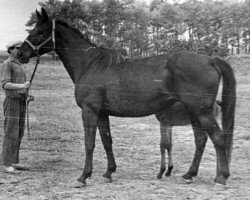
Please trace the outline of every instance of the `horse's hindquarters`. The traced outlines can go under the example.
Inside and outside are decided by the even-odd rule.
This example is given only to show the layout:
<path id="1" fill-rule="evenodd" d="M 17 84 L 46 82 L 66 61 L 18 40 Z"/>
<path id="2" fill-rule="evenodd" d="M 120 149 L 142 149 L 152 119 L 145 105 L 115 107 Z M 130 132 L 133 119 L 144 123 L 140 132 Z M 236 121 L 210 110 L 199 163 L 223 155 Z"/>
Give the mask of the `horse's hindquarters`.
<path id="1" fill-rule="evenodd" d="M 170 89 L 167 84 L 166 86 L 170 91 L 172 88 L 172 93 L 176 95 L 181 102 L 187 107 L 201 110 L 209 108 L 212 112 L 212 105 L 213 105 L 217 95 L 220 81 L 220 75 L 218 71 L 214 67 L 211 63 L 211 58 L 206 56 L 185 52 L 187 53 L 182 53 L 176 54 L 167 61 L 166 68 L 170 70 L 172 74 L 172 84 Z"/>

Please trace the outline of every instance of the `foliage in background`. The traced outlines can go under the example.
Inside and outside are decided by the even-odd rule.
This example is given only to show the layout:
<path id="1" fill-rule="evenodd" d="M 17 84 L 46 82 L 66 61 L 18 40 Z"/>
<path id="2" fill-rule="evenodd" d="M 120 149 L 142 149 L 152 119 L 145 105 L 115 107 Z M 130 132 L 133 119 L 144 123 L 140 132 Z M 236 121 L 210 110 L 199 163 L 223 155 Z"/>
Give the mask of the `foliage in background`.
<path id="1" fill-rule="evenodd" d="M 194 0 L 187 0 L 182 3 L 176 2 L 172 4 L 168 3 L 167 0 L 153 0 L 148 4 L 142 1 L 132 0 L 66 0 L 62 1 L 56 0 L 49 0 L 40 3 L 40 6 L 45 8 L 50 16 L 55 19 L 60 19 L 77 28 L 90 37 L 92 41 L 98 44 L 104 44 L 109 47 L 118 49 L 125 55 L 131 57 L 145 57 L 169 52 L 179 50 L 185 50 L 212 55 L 216 54 L 221 56 L 225 56 L 236 49 L 237 55 L 241 52 L 250 53 L 250 0 L 238 2 L 231 0 L 218 1 L 214 0 L 206 0 L 202 1 Z M 36 16 L 34 11 L 26 25 L 30 28 L 36 23 Z"/>

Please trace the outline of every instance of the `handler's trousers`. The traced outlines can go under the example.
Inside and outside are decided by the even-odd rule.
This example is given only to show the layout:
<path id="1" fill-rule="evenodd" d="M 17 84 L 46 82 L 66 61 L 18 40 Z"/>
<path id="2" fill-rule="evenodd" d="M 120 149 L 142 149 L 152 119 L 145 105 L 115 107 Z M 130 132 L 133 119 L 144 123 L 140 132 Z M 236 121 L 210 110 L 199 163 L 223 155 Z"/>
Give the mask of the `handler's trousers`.
<path id="1" fill-rule="evenodd" d="M 14 163 L 15 164 L 19 163 L 19 152 L 22 138 L 23 138 L 25 126 L 26 105 L 26 101 L 25 98 L 17 99 L 6 97 L 3 104 L 5 120 L 4 123 L 4 131 L 5 135 L 4 137 L 2 153 L 2 161 L 4 166 L 10 166 Z"/>

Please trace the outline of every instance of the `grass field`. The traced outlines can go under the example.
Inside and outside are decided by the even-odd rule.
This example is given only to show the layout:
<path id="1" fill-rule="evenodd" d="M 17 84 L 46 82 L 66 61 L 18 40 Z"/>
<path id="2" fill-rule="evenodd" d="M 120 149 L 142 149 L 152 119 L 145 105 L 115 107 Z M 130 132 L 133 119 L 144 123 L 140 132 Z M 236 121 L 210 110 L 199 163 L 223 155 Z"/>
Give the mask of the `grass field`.
<path id="1" fill-rule="evenodd" d="M 160 180 L 156 178 L 160 166 L 159 133 L 159 124 L 154 116 L 139 118 L 119 118 L 111 117 L 111 129 L 113 137 L 113 147 L 117 165 L 117 172 L 113 176 L 113 182 L 109 183 L 101 177 L 106 170 L 106 155 L 101 143 L 100 137 L 98 134 L 94 156 L 94 170 L 86 188 L 76 189 L 69 187 L 82 173 L 85 158 L 83 129 L 81 118 L 81 110 L 77 106 L 74 99 L 74 86 L 66 71 L 60 62 L 40 63 L 30 92 L 35 96 L 35 101 L 31 102 L 30 109 L 31 136 L 32 140 L 28 141 L 26 134 L 21 147 L 21 160 L 31 166 L 31 170 L 16 176 L 0 173 L 0 199 L 37 200 L 60 199 L 117 199 L 121 200 L 140 199 L 217 199 L 250 199 L 249 185 L 250 181 L 250 124 L 249 120 L 250 112 L 249 102 L 250 98 L 250 57 L 239 57 L 228 59 L 235 69 L 238 83 L 237 90 L 238 97 L 236 115 L 236 123 L 231 175 L 228 182 L 229 187 L 226 191 L 220 192 L 211 191 L 211 187 L 214 185 L 213 180 L 215 176 L 216 160 L 214 149 L 212 143 L 208 141 L 198 176 L 192 184 L 184 184 L 180 182 L 179 177 L 187 172 L 193 158 L 194 148 L 193 133 L 189 126 L 174 128 L 173 139 L 173 147 L 174 169 L 171 177 Z M 0 145 L 2 145 L 3 133 L 3 113 L 1 105 L 0 114 Z M 26 66 L 30 75 L 35 62 L 33 61 Z M 3 91 L 0 91 L 0 102 L 3 102 L 4 96 Z"/>

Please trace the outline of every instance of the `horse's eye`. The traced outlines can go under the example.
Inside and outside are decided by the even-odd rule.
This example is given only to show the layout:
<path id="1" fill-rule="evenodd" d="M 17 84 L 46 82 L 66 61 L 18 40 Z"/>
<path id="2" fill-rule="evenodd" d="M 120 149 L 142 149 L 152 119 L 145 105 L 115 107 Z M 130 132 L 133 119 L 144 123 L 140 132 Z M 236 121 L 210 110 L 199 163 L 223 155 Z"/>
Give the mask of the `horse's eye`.
<path id="1" fill-rule="evenodd" d="M 42 30 L 38 30 L 36 34 L 41 35 L 43 34 L 43 31 Z"/>
<path id="2" fill-rule="evenodd" d="M 36 36 L 37 39 L 42 39 L 43 37 L 43 35 L 41 34 L 39 34 L 37 35 Z"/>

